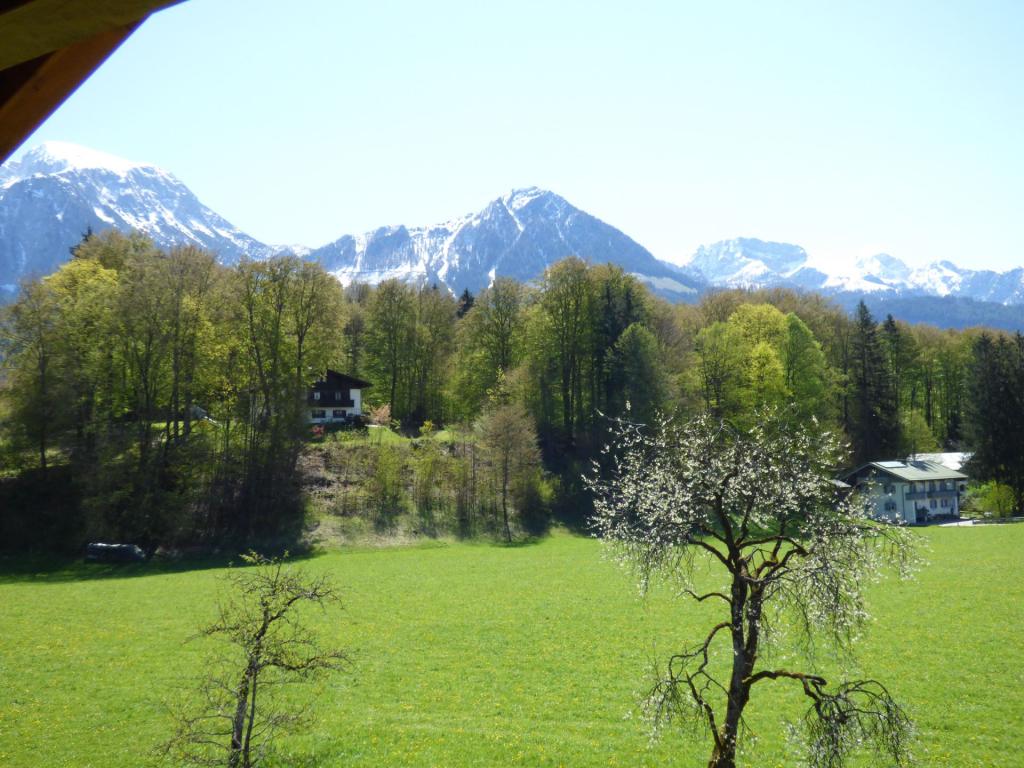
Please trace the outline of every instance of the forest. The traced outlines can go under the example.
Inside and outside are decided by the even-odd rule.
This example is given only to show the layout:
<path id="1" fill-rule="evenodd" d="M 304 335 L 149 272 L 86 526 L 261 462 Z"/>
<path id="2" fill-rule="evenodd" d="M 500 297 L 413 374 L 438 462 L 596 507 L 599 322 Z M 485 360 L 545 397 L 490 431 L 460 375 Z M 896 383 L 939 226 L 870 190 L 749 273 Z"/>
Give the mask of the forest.
<path id="1" fill-rule="evenodd" d="M 508 539 L 541 531 L 551 520 L 584 527 L 592 506 L 582 478 L 597 463 L 616 419 L 653 425 L 661 413 L 680 419 L 706 412 L 750 429 L 757 408 L 776 405 L 790 418 L 840 432 L 849 444 L 848 465 L 938 450 L 973 451 L 969 472 L 1010 511 L 1024 509 L 1024 337 L 982 328 L 957 331 L 875 317 L 863 302 L 852 315 L 820 295 L 781 290 L 715 292 L 690 305 L 665 303 L 619 267 L 568 256 L 530 285 L 499 277 L 477 297 L 394 281 L 343 286 L 316 263 L 289 256 L 221 266 L 212 254 L 189 246 L 163 251 L 142 235 L 109 231 L 85 236 L 59 272 L 22 286 L 18 299 L 0 314 L 0 532 L 6 547 L 73 551 L 94 540 L 139 542 L 145 549 L 298 542 L 310 512 L 308 473 L 310 451 L 320 450 L 321 466 L 350 473 L 362 500 L 358 510 L 383 528 L 395 524 L 397 509 L 411 510 L 420 533 L 488 534 Z M 413 442 L 372 445 L 357 434 L 313 435 L 303 410 L 307 389 L 330 368 L 373 382 L 363 401 L 380 428 Z M 443 428 L 447 441 L 429 439 Z"/>

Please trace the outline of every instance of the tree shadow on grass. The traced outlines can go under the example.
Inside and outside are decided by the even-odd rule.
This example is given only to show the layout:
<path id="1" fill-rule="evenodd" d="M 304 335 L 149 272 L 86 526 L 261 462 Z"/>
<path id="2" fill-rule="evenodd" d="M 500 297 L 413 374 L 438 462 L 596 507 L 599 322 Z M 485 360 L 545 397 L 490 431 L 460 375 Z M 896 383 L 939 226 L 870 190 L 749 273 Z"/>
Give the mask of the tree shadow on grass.
<path id="1" fill-rule="evenodd" d="M 504 549 L 523 549 L 539 545 L 548 537 L 548 533 L 532 535 L 522 537 L 514 538 L 512 542 L 502 539 L 489 541 L 488 543 L 497 548 Z"/>
<path id="2" fill-rule="evenodd" d="M 23 583 L 64 583 L 157 576 L 246 566 L 240 556 L 251 549 L 268 556 L 280 555 L 284 551 L 276 548 L 244 547 L 235 552 L 221 553 L 192 558 L 155 558 L 144 562 L 126 563 L 86 563 L 82 558 L 52 555 L 0 555 L 0 585 Z M 312 550 L 288 551 L 288 561 L 297 563 L 309 560 L 322 553 Z"/>

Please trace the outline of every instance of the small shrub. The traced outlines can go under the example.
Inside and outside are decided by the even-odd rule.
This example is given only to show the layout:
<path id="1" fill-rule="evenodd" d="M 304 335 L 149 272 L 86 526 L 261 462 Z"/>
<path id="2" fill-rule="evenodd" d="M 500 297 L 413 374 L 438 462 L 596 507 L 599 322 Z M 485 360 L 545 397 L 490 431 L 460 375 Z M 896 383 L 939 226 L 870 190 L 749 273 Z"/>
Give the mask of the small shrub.
<path id="1" fill-rule="evenodd" d="M 994 481 L 990 481 L 972 488 L 968 492 L 964 502 L 964 511 L 974 516 L 990 518 L 1011 517 L 1014 513 L 1014 507 L 1015 503 L 1013 490 L 1010 486 Z"/>
<path id="2" fill-rule="evenodd" d="M 370 511 L 378 528 L 385 529 L 392 529 L 397 518 L 404 511 L 406 504 L 406 493 L 402 476 L 404 464 L 400 449 L 392 446 L 382 444 L 377 447 L 373 474 L 368 484 L 367 495 Z"/>

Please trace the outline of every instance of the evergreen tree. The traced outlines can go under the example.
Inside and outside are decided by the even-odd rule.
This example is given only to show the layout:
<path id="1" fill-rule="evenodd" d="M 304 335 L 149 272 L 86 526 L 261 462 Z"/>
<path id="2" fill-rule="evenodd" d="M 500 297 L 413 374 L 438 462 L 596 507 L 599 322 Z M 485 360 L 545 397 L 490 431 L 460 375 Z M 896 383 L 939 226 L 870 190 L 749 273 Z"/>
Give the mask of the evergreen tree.
<path id="1" fill-rule="evenodd" d="M 614 347 L 611 366 L 616 380 L 622 382 L 621 394 L 622 406 L 629 402 L 631 412 L 631 418 L 648 424 L 664 406 L 667 398 L 668 385 L 657 343 L 653 334 L 640 323 L 632 323 L 620 336 Z"/>
<path id="2" fill-rule="evenodd" d="M 900 431 L 895 388 L 875 321 L 862 300 L 858 305 L 853 336 L 851 342 L 851 417 L 850 432 L 855 458 L 858 463 L 896 457 L 900 446 Z"/>
<path id="3" fill-rule="evenodd" d="M 968 427 L 974 451 L 971 461 L 972 472 L 982 479 L 998 481 L 1013 489 L 1016 510 L 1024 511 L 1024 423 L 1024 338 L 1019 333 L 1012 339 L 1005 337 L 995 338 L 984 332 L 975 342 L 970 366 L 968 408 Z"/>
<path id="4" fill-rule="evenodd" d="M 634 277 L 625 273 L 621 267 L 605 264 L 590 268 L 590 277 L 593 284 L 592 343 L 593 363 L 590 367 L 590 397 L 593 407 L 611 412 L 622 405 L 623 393 L 629 382 L 622 378 L 615 364 L 615 349 L 623 333 L 634 324 L 645 323 L 648 315 L 646 291 Z"/>
<path id="5" fill-rule="evenodd" d="M 473 308 L 475 301 L 473 294 L 466 288 L 458 299 L 456 311 L 456 316 L 460 319 L 462 318 Z"/>
<path id="6" fill-rule="evenodd" d="M 882 327 L 882 339 L 888 365 L 896 392 L 898 410 L 902 418 L 910 408 L 909 385 L 912 378 L 912 371 L 917 353 L 916 346 L 912 335 L 888 313 Z"/>

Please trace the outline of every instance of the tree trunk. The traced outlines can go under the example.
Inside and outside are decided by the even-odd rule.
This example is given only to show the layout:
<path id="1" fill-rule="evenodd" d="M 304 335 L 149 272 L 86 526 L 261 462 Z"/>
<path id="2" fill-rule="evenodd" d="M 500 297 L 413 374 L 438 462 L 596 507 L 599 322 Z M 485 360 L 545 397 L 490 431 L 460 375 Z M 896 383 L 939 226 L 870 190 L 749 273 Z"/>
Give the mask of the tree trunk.
<path id="1" fill-rule="evenodd" d="M 571 446 L 573 438 L 573 419 L 572 386 L 571 369 L 568 362 L 563 361 L 562 365 L 561 378 L 563 421 L 563 426 L 565 430 Z"/>
<path id="2" fill-rule="evenodd" d="M 708 764 L 708 768 L 735 768 L 735 739 L 729 744 L 723 744 L 722 748 L 716 747 Z"/>
<path id="3" fill-rule="evenodd" d="M 228 768 L 242 768 L 243 752 L 243 742 L 249 693 L 249 672 L 247 669 L 236 691 L 236 709 L 232 721 L 232 729 L 229 755 L 228 760 Z"/>
<path id="4" fill-rule="evenodd" d="M 41 356 L 39 363 L 40 402 L 41 408 L 39 430 L 39 443 L 40 465 L 41 473 L 45 479 L 48 468 L 46 454 L 48 431 L 48 423 L 50 415 L 47 373 L 47 360 L 46 356 Z"/>
<path id="5" fill-rule="evenodd" d="M 242 764 L 242 768 L 251 768 L 251 742 L 255 719 L 256 709 L 257 682 L 255 676 L 252 679 L 248 720 L 244 741 Z"/>
<path id="6" fill-rule="evenodd" d="M 733 646 L 733 664 L 729 687 L 725 722 L 720 726 L 718 738 L 709 763 L 709 768 L 736 768 L 736 751 L 743 711 L 749 699 L 750 685 L 746 681 L 752 673 L 756 658 L 760 617 L 760 596 L 756 593 L 750 594 L 741 574 L 735 573 L 731 592 L 731 631 Z M 750 633 L 745 635 L 745 628 Z"/>
<path id="7" fill-rule="evenodd" d="M 395 404 L 397 381 L 397 363 L 392 367 L 390 383 L 390 394 L 389 405 L 392 411 L 391 416 L 395 418 Z"/>
<path id="8" fill-rule="evenodd" d="M 507 501 L 509 481 L 509 459 L 506 454 L 503 464 L 502 489 L 502 511 L 507 543 L 511 544 L 512 542 L 507 505 Z"/>
<path id="9" fill-rule="evenodd" d="M 47 465 L 46 450 L 47 442 L 46 435 L 45 416 L 42 425 L 41 423 L 39 434 L 39 444 L 40 468 L 44 479 L 48 469 Z"/>
<path id="10" fill-rule="evenodd" d="M 749 697 L 749 687 L 742 682 L 747 675 L 748 661 L 746 654 L 742 649 L 742 640 L 740 640 L 740 652 L 734 653 L 733 672 L 729 689 L 728 702 L 725 721 L 720 729 L 719 738 L 709 763 L 709 768 L 735 768 L 735 757 L 742 714 Z M 736 646 L 734 641 L 734 651 Z"/>

